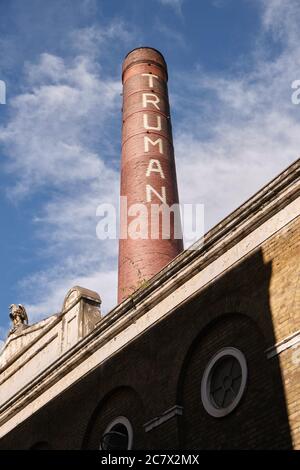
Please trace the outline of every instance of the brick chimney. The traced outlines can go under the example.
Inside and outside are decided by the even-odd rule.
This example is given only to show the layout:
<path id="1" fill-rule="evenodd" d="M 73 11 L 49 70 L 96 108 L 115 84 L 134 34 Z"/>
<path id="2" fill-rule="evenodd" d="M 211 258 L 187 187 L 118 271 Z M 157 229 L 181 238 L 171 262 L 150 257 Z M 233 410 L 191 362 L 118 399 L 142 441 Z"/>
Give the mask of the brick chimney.
<path id="1" fill-rule="evenodd" d="M 178 220 L 175 228 L 175 217 L 171 216 L 171 225 L 170 236 L 163 235 L 162 224 L 162 215 L 159 216 L 159 229 L 157 233 L 150 215 L 152 207 L 171 206 L 178 203 L 178 194 L 167 84 L 168 77 L 167 66 L 162 54 L 153 48 L 141 47 L 130 52 L 125 58 L 122 71 L 123 93 L 122 159 L 121 166 L 121 205 L 120 222 L 118 298 L 119 303 L 142 286 L 183 250 L 182 236 L 178 234 Z M 140 237 L 129 235 L 131 224 L 141 231 Z M 134 204 L 143 204 L 143 208 L 139 212 Z M 143 223 L 137 224 L 137 217 Z M 126 196 L 127 208 L 124 202 Z M 148 212 L 145 216 L 145 208 Z"/>

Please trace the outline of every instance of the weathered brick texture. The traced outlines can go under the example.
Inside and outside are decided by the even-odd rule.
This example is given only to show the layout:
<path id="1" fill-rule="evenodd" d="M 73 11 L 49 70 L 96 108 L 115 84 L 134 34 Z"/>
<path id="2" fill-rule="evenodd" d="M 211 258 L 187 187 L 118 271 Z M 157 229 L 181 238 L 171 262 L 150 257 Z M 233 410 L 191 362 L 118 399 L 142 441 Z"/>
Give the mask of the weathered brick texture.
<path id="1" fill-rule="evenodd" d="M 266 350 L 299 329 L 299 309 L 296 292 L 299 275 L 299 220 L 294 220 L 265 242 L 257 249 L 200 291 L 195 297 L 148 330 L 105 363 L 100 366 L 7 435 L 0 442 L 0 448 L 28 448 L 40 441 L 47 442 L 51 448 L 62 449 L 98 448 L 103 431 L 109 423 L 118 416 L 126 416 L 132 423 L 134 431 L 134 448 L 158 449 L 175 448 L 202 449 L 300 449 L 300 378 L 299 374 L 300 352 L 296 361 L 296 348 L 288 348 L 268 359 Z M 241 350 L 246 357 L 249 374 L 245 393 L 237 408 L 228 416 L 217 419 L 207 414 L 201 402 L 201 380 L 208 361 L 219 349 L 230 345 Z M 183 406 L 183 415 L 175 417 L 146 433 L 143 425 L 177 404 Z"/>
<path id="2" fill-rule="evenodd" d="M 182 238 L 174 237 L 173 218 L 171 222 L 170 236 L 165 239 L 162 235 L 162 225 L 160 221 L 157 239 L 152 236 L 151 229 L 153 222 L 150 216 L 151 204 L 161 204 L 162 200 L 156 195 L 165 196 L 165 202 L 170 206 L 178 203 L 178 195 L 171 124 L 167 84 L 167 67 L 163 57 L 158 51 L 150 48 L 138 48 L 127 55 L 124 62 L 122 78 L 123 84 L 123 115 L 122 138 L 121 183 L 121 196 L 127 197 L 128 209 L 135 204 L 143 204 L 148 212 L 147 222 L 148 228 L 145 239 L 120 239 L 119 246 L 119 256 L 118 301 L 125 299 L 157 273 L 178 255 L 183 248 Z M 139 214 L 128 215 L 121 212 L 120 221 L 121 229 L 126 233 L 125 227 L 135 220 Z M 150 201 L 146 189 L 147 185 L 157 192 L 151 191 Z M 147 149 L 144 139 L 149 139 Z M 154 145 L 150 142 L 157 142 L 161 142 Z"/>

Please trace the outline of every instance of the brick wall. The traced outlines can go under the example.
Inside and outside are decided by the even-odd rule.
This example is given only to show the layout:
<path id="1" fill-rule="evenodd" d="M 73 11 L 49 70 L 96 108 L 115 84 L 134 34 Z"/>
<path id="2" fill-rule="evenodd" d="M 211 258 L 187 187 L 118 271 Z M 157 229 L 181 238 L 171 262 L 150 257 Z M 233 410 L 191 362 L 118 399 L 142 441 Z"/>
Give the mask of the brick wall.
<path id="1" fill-rule="evenodd" d="M 95 370 L 12 431 L 0 441 L 0 448 L 29 448 L 37 442 L 48 442 L 52 448 L 63 449 L 98 448 L 102 432 L 113 418 L 121 415 L 126 416 L 132 423 L 134 431 L 134 448 L 161 449 L 172 448 L 296 448 L 300 449 L 300 391 L 299 362 L 295 361 L 295 349 L 289 348 L 267 360 L 266 350 L 299 329 L 299 303 L 296 291 L 299 275 L 299 220 L 291 223 L 264 243 L 261 247 L 211 283 L 196 296 L 146 332 L 108 361 Z M 207 414 L 201 402 L 201 379 L 208 360 L 217 351 L 225 346 L 233 346 L 243 351 L 247 360 L 249 375 L 245 393 L 237 408 L 229 415 L 223 418 L 214 418 Z M 183 415 L 175 417 L 146 433 L 143 424 L 161 415 L 176 404 L 183 406 Z"/>
<path id="2" fill-rule="evenodd" d="M 182 420 L 181 441 L 184 448 L 225 449 L 272 448 L 290 447 L 290 436 L 281 382 L 280 370 L 276 369 L 273 375 L 264 352 L 265 341 L 261 333 L 250 319 L 241 315 L 228 315 L 227 318 L 223 318 L 202 333 L 196 341 L 195 348 L 189 358 L 183 380 L 181 397 L 184 408 L 184 414 Z M 222 418 L 216 418 L 209 415 L 201 404 L 200 392 L 201 388 L 201 379 L 209 359 L 219 350 L 228 346 L 232 346 L 241 350 L 247 359 L 248 371 L 248 381 L 245 393 L 236 409 L 230 414 Z"/>

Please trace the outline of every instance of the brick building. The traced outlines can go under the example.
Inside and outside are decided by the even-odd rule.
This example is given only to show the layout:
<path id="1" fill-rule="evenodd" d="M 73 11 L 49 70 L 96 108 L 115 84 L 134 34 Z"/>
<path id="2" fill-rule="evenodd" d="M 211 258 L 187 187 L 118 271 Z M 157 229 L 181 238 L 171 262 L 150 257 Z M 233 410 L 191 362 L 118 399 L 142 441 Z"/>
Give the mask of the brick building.
<path id="1" fill-rule="evenodd" d="M 193 248 L 180 253 L 168 264 L 103 318 L 100 312 L 101 301 L 98 294 L 79 287 L 70 290 L 64 301 L 61 313 L 12 333 L 8 338 L 1 356 L 0 371 L 0 449 L 114 449 L 300 449 L 300 358 L 299 237 L 300 219 L 299 174 L 300 164 L 298 160 L 205 235 Z"/>

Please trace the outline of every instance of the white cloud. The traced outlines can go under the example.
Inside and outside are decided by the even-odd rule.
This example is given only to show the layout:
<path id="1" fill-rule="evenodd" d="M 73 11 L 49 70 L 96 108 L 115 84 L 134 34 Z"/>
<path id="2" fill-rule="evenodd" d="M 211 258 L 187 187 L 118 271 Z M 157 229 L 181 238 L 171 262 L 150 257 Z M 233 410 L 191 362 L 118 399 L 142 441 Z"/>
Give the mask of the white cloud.
<path id="1" fill-rule="evenodd" d="M 33 217 L 36 229 L 36 235 L 44 241 L 44 249 L 39 255 L 49 265 L 47 269 L 28 276 L 19 282 L 21 295 L 32 321 L 43 317 L 59 310 L 67 290 L 75 284 L 96 290 L 103 296 L 103 307 L 106 311 L 116 303 L 116 263 L 117 241 L 101 241 L 96 238 L 96 208 L 101 202 L 118 204 L 119 175 L 114 166 L 119 159 L 119 143 L 114 136 L 120 134 L 113 129 L 114 120 L 119 121 L 121 102 L 121 87 L 120 80 L 105 77 L 89 44 L 97 40 L 97 49 L 100 56 L 107 54 L 109 42 L 125 42 L 132 37 L 121 23 L 117 22 L 101 29 L 95 27 L 74 32 L 71 36 L 75 48 L 80 43 L 79 53 L 71 58 L 64 58 L 46 53 L 42 54 L 37 62 L 26 64 L 23 84 L 24 92 L 10 101 L 10 118 L 6 127 L 0 128 L 0 142 L 5 149 L 6 168 L 15 178 L 15 185 L 8 188 L 8 196 L 13 202 L 32 197 L 37 201 L 41 191 L 49 191 L 49 195 Z"/>
<path id="2" fill-rule="evenodd" d="M 27 64 L 27 84 L 31 91 L 22 94 L 11 100 L 12 117 L 7 127 L 0 132 L 0 142 L 5 145 L 9 157 L 8 170 L 18 175 L 18 181 L 12 192 L 12 197 L 36 190 L 37 188 L 48 184 L 61 188 L 62 184 L 81 183 L 93 180 L 101 175 L 100 181 L 111 177 L 111 171 L 89 142 L 91 132 L 98 130 L 100 139 L 102 137 L 102 152 L 111 142 L 104 142 L 107 138 L 101 129 L 115 111 L 119 100 L 120 84 L 116 81 L 101 79 L 93 62 L 78 56 L 69 64 L 59 57 L 43 53 L 38 64 Z"/>
<path id="3" fill-rule="evenodd" d="M 126 44 L 131 41 L 135 34 L 135 29 L 131 24 L 131 31 L 129 31 L 125 24 L 120 20 L 116 20 L 111 23 L 105 28 L 99 28 L 94 25 L 74 31 L 70 36 L 71 42 L 71 46 L 76 47 L 76 51 L 78 51 L 85 56 L 93 57 L 102 56 L 107 52 L 104 48 L 109 46 L 110 53 L 115 45 L 122 42 Z"/>
<path id="4" fill-rule="evenodd" d="M 298 0 L 289 0 L 288 2 L 285 0 L 261 0 L 263 8 L 263 24 L 266 30 L 270 31 L 278 39 L 286 41 L 286 45 L 289 44 L 294 47 L 298 39 L 299 41 L 299 32 L 298 23 L 300 15 L 300 5 Z"/>
<path id="5" fill-rule="evenodd" d="M 298 158 L 300 153 L 300 107 L 291 103 L 291 81 L 300 78 L 300 35 L 299 31 L 300 11 L 298 3 L 292 1 L 285 12 L 286 2 L 269 1 L 263 2 L 264 7 L 262 19 L 263 30 L 257 44 L 252 67 L 236 68 L 232 75 L 223 76 L 210 74 L 199 68 L 195 73 L 178 77 L 176 83 L 181 85 L 175 89 L 173 102 L 177 110 L 185 109 L 183 120 L 176 126 L 175 139 L 175 148 L 181 201 L 205 203 L 206 230 L 237 207 L 287 166 Z M 265 47 L 270 34 L 280 37 L 280 45 L 270 60 L 266 59 Z M 186 89 L 190 90 L 190 95 L 181 92 Z"/>
<path id="6" fill-rule="evenodd" d="M 45 242 L 45 254 L 54 260 L 47 270 L 39 272 L 22 280 L 21 286 L 26 295 L 29 315 L 35 320 L 59 310 L 67 290 L 76 284 L 98 291 L 103 298 L 103 307 L 106 312 L 115 303 L 117 242 L 101 242 L 95 237 L 96 222 L 95 212 L 98 203 L 117 201 L 119 175 L 109 160 L 119 160 L 119 133 L 112 134 L 112 119 L 120 108 L 120 81 L 106 78 L 99 64 L 106 45 L 119 40 L 126 40 L 126 30 L 119 22 L 102 31 L 90 27 L 72 35 L 73 44 L 81 44 L 77 56 L 69 60 L 43 53 L 38 63 L 26 65 L 26 90 L 13 101 L 11 118 L 6 128 L 0 130 L 0 140 L 6 147 L 8 169 L 16 176 L 16 184 L 9 194 L 13 199 L 35 194 L 42 188 L 51 188 L 51 195 L 35 217 L 36 231 Z M 300 107 L 291 104 L 291 82 L 300 78 L 300 34 L 297 29 L 300 19 L 298 4 L 291 0 L 285 11 L 286 1 L 262 0 L 262 32 L 257 41 L 257 47 L 245 69 L 235 67 L 235 73 L 225 76 L 209 74 L 199 67 L 192 73 L 182 74 L 170 80 L 177 85 L 172 94 L 173 107 L 181 117 L 175 126 L 175 148 L 181 202 L 205 203 L 206 229 L 228 214 L 280 171 L 299 156 L 300 142 Z M 270 35 L 280 42 L 280 53 L 276 50 L 269 59 L 268 39 Z M 164 1 L 175 6 L 182 3 Z"/>
<path id="7" fill-rule="evenodd" d="M 106 269 L 105 271 L 98 271 L 92 272 L 85 276 L 61 277 L 56 278 L 53 272 L 51 277 L 48 272 L 44 273 L 44 279 L 47 283 L 47 290 L 43 291 L 44 296 L 37 296 L 33 303 L 26 306 L 27 310 L 29 314 L 31 323 L 38 321 L 45 317 L 45 312 L 53 313 L 57 313 L 61 310 L 64 299 L 69 289 L 77 285 L 88 288 L 99 293 L 102 301 L 101 308 L 101 312 L 104 314 L 108 312 L 116 303 L 115 295 L 117 287 L 116 282 L 116 273 L 114 269 L 110 271 Z M 33 289 L 34 278 L 31 278 L 32 287 Z M 39 276 L 43 275 L 39 272 Z M 27 287 L 29 283 L 27 280 Z"/>
<path id="8" fill-rule="evenodd" d="M 155 29 L 160 33 L 165 36 L 167 40 L 171 43 L 176 44 L 181 48 L 185 49 L 188 47 L 185 40 L 184 35 L 180 32 L 179 31 L 169 27 L 164 23 L 161 20 L 157 19 L 155 23 Z"/>
<path id="9" fill-rule="evenodd" d="M 174 9 L 175 12 L 179 15 L 183 14 L 182 13 L 182 5 L 184 1 L 185 0 L 158 0 L 162 5 L 167 6 L 168 6 Z"/>
<path id="10" fill-rule="evenodd" d="M 0 352 L 3 347 L 8 334 L 9 328 L 5 328 L 1 326 L 0 327 Z"/>

